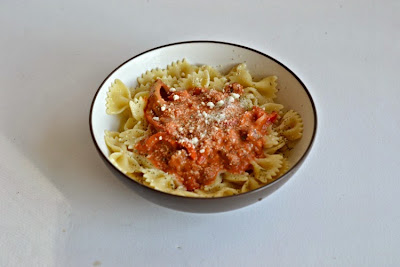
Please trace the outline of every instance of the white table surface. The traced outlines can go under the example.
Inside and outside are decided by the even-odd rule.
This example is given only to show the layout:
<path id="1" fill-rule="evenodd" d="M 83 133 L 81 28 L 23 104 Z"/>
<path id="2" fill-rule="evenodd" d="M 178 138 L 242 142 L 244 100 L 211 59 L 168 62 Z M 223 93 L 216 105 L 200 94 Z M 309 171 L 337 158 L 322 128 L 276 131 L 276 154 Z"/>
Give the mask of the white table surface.
<path id="1" fill-rule="evenodd" d="M 243 1 L 113 1 L 28 1 L 2 0 L 0 4 L 0 71 L 1 75 L 0 110 L 0 266 L 400 266 L 400 174 L 400 102 L 399 75 L 400 63 L 400 1 L 378 1 Z M 298 173 L 283 187 L 268 198 L 251 206 L 231 212 L 208 215 L 182 213 L 157 206 L 141 198 L 112 175 L 97 154 L 90 136 L 88 124 L 89 105 L 100 83 L 114 68 L 127 59 L 150 48 L 173 42 L 198 39 L 232 42 L 251 47 L 271 55 L 290 67 L 308 87 L 316 103 L 319 117 L 318 135 L 311 153 Z"/>

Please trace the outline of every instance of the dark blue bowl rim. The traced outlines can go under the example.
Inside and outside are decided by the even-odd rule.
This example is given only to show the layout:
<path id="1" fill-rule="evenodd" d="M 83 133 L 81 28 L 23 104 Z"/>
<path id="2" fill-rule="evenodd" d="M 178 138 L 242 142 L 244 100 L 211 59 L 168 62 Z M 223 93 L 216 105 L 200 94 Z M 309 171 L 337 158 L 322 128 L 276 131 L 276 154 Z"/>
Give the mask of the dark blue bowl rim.
<path id="1" fill-rule="evenodd" d="M 195 40 L 193 41 L 187 41 L 171 43 L 153 48 L 136 55 L 122 63 L 109 74 L 100 85 L 95 94 L 91 106 L 89 116 L 89 123 L 90 131 L 93 141 L 98 152 L 112 168 L 125 177 L 145 189 L 174 198 L 181 199 L 200 199 L 206 201 L 238 197 L 246 195 L 254 194 L 267 188 L 278 182 L 285 177 L 291 175 L 303 162 L 309 153 L 314 143 L 317 131 L 317 113 L 313 99 L 308 89 L 305 85 L 295 73 L 282 63 L 274 58 L 262 52 L 245 46 L 227 42 L 220 41 L 200 40 Z M 92 116 L 94 104 L 97 98 L 97 96 L 107 79 L 115 72 L 124 65 L 130 61 L 140 56 L 149 52 L 167 47 L 184 44 L 191 44 L 194 43 L 199 43 L 222 44 L 241 48 L 252 51 L 270 59 L 280 65 L 293 75 L 302 86 L 306 93 L 311 103 L 314 117 L 314 126 L 311 140 L 306 150 L 297 163 L 293 166 L 283 175 L 274 181 L 257 189 L 235 195 L 209 198 L 199 197 L 191 197 L 175 195 L 154 189 L 138 182 L 134 180 L 122 172 L 113 164 L 109 160 L 103 153 L 98 144 L 95 138 L 92 121 Z"/>

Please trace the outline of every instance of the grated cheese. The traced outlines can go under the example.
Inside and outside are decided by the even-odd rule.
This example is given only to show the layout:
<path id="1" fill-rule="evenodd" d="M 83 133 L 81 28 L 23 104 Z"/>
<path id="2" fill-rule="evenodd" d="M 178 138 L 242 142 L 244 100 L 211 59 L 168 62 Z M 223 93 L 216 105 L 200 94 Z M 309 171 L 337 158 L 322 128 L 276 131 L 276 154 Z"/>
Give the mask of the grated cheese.
<path id="1" fill-rule="evenodd" d="M 191 139 L 191 142 L 193 145 L 197 145 L 199 141 L 197 137 L 195 137 Z"/>
<path id="2" fill-rule="evenodd" d="M 208 101 L 207 106 L 212 109 L 215 105 L 214 104 L 213 102 L 209 102 Z"/>
<path id="3" fill-rule="evenodd" d="M 238 99 L 240 96 L 240 95 L 236 93 L 232 93 L 231 95 L 234 99 Z"/>

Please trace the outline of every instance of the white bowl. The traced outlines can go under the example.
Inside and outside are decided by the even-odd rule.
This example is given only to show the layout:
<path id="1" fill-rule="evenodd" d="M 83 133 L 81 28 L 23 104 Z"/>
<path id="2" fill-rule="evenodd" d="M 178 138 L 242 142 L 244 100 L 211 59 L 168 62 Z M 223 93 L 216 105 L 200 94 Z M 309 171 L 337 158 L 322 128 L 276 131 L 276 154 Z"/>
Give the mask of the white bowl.
<path id="1" fill-rule="evenodd" d="M 90 127 L 93 139 L 100 155 L 110 169 L 123 180 L 129 179 L 128 183 L 138 193 L 152 202 L 174 209 L 196 212 L 218 212 L 243 207 L 259 200 L 273 192 L 289 179 L 300 166 L 311 148 L 316 133 L 317 123 L 317 117 L 315 107 L 311 96 L 306 87 L 296 75 L 288 68 L 278 61 L 263 53 L 250 48 L 234 44 L 211 41 L 192 41 L 188 42 L 176 43 L 155 48 L 140 54 L 128 60 L 115 69 L 101 84 L 93 100 L 90 115 Z M 233 196 L 209 199 L 182 197 L 165 193 L 152 189 L 132 180 L 117 169 L 108 159 L 110 153 L 104 140 L 104 130 L 117 130 L 119 125 L 118 117 L 106 115 L 106 99 L 109 86 L 115 79 L 119 79 L 129 87 L 133 87 L 137 85 L 136 79 L 147 70 L 158 68 L 165 68 L 168 64 L 185 58 L 192 64 L 209 65 L 216 67 L 224 73 L 235 65 L 245 62 L 250 72 L 255 79 L 275 74 L 278 78 L 278 97 L 275 101 L 284 105 L 286 109 L 293 109 L 299 113 L 303 119 L 304 127 L 303 136 L 290 153 L 289 160 L 292 166 L 287 173 L 272 183 L 258 189 L 245 193 Z"/>

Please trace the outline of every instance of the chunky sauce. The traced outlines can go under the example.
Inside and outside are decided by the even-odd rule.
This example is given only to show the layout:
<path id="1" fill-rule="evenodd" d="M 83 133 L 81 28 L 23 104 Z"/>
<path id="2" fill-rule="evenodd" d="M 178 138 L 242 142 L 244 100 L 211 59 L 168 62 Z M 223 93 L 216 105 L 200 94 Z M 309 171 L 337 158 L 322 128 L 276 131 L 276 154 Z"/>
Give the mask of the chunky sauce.
<path id="1" fill-rule="evenodd" d="M 251 162 L 254 158 L 263 156 L 263 136 L 267 134 L 269 125 L 276 120 L 277 113 L 269 114 L 259 107 L 254 106 L 252 110 L 246 111 L 240 104 L 238 99 L 243 92 L 243 87 L 236 83 L 227 85 L 222 92 L 201 88 L 194 88 L 182 91 L 178 91 L 165 85 L 161 80 L 157 80 L 152 87 L 145 111 L 145 116 L 151 128 L 152 134 L 137 144 L 136 149 L 142 154 L 146 155 L 156 167 L 166 172 L 175 174 L 178 180 L 185 186 L 188 191 L 192 191 L 205 185 L 213 184 L 219 172 L 226 171 L 233 173 L 241 173 L 251 168 Z"/>

